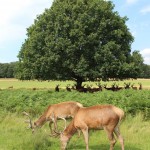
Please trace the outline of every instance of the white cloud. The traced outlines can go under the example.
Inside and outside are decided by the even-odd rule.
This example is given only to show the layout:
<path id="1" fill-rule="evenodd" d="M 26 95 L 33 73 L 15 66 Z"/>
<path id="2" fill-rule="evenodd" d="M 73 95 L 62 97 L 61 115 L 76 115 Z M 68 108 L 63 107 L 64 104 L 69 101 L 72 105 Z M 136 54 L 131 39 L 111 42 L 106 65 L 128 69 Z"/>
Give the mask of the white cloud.
<path id="1" fill-rule="evenodd" d="M 26 28 L 30 26 L 33 21 L 36 17 L 36 15 L 37 15 L 43 12 L 45 8 L 49 8 L 52 3 L 53 0 L 27 0 L 23 1 L 19 0 L 4 0 L 6 1 L 1 1 L 0 10 L 0 45 L 11 40 L 17 40 L 24 36 L 25 39 L 26 29 Z"/>
<path id="2" fill-rule="evenodd" d="M 126 0 L 126 3 L 129 4 L 134 4 L 139 1 L 137 0 Z"/>
<path id="3" fill-rule="evenodd" d="M 147 6 L 140 10 L 141 13 L 144 14 L 150 13 L 150 5 L 148 6 Z"/>
<path id="4" fill-rule="evenodd" d="M 45 8 L 49 8 L 51 5 L 53 1 L 53 0 L 7 0 L 2 0 L 0 3 L 0 63 L 4 62 L 10 62 L 18 60 L 17 57 L 16 57 L 20 49 L 23 42 L 26 37 L 26 28 L 28 28 L 34 21 L 37 15 L 41 14 L 44 10 Z M 8 55 L 9 53 L 9 57 Z"/>
<path id="5" fill-rule="evenodd" d="M 141 51 L 140 52 L 144 59 L 144 63 L 147 64 L 149 64 L 150 66 L 150 48 L 146 48 Z"/>

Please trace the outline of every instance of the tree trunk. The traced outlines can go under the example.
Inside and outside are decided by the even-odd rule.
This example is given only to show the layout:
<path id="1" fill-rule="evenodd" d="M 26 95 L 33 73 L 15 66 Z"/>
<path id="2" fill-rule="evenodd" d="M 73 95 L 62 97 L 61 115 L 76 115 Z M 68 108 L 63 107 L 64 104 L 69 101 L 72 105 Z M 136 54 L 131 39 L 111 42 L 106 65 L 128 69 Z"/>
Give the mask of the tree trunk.
<path id="1" fill-rule="evenodd" d="M 77 82 L 76 87 L 78 89 L 80 89 L 82 86 L 83 79 L 80 77 L 79 76 L 76 80 L 76 84 Z"/>

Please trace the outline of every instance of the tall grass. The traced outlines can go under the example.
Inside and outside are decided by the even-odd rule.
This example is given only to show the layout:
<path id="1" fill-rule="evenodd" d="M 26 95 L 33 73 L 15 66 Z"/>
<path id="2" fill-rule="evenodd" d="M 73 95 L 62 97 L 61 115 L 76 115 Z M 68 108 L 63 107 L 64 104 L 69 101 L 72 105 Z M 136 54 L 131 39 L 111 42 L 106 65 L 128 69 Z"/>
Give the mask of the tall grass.
<path id="1" fill-rule="evenodd" d="M 0 136 L 0 150 L 54 150 L 59 150 L 60 148 L 60 143 L 59 138 L 54 138 L 49 136 L 50 130 L 49 132 L 48 124 L 44 125 L 41 129 L 39 129 L 34 133 L 36 134 L 32 134 L 31 131 L 26 129 L 26 124 L 24 123 L 24 119 L 22 116 L 18 116 L 18 114 L 7 114 L 7 115 L 4 113 L 0 115 Z M 150 134 L 150 121 L 143 121 L 143 117 L 140 113 L 133 118 L 129 115 L 125 117 L 127 118 L 122 122 L 121 128 L 121 132 L 125 140 L 125 149 L 128 150 L 149 150 L 150 148 L 149 136 Z M 109 149 L 109 142 L 107 138 L 106 133 L 103 131 L 90 131 L 90 139 L 89 146 L 91 150 L 95 150 L 99 149 L 104 150 Z M 84 140 L 82 134 L 80 138 L 79 139 L 77 135 L 77 134 L 73 136 L 68 145 L 68 149 L 73 150 L 85 150 L 85 145 Z M 118 140 L 115 146 L 115 150 L 120 150 L 121 148 Z"/>
<path id="2" fill-rule="evenodd" d="M 15 112 L 19 113 L 23 111 L 27 111 L 34 115 L 38 114 L 38 115 L 42 113 L 46 108 L 48 105 L 61 102 L 64 101 L 76 101 L 80 102 L 85 106 L 89 106 L 99 104 L 112 104 L 124 109 L 125 112 L 130 113 L 134 115 L 138 112 L 142 111 L 147 119 L 150 119 L 150 92 L 147 90 L 122 90 L 117 92 L 107 91 L 106 90 L 101 92 L 93 93 L 80 93 L 76 91 L 69 92 L 65 91 L 56 92 L 48 90 L 35 90 L 35 91 L 27 89 L 19 89 L 17 90 L 1 90 L 0 93 L 0 109 L 5 110 L 11 112 Z"/>
<path id="3" fill-rule="evenodd" d="M 125 150 L 150 150 L 149 134 L 150 136 L 150 94 L 149 90 L 121 90 L 117 92 L 107 91 L 105 90 L 101 92 L 93 93 L 80 93 L 76 91 L 68 92 L 62 88 L 59 92 L 54 92 L 54 89 L 43 89 L 33 90 L 29 88 L 25 89 L 16 89 L 6 89 L 0 90 L 0 150 L 60 150 L 60 144 L 59 139 L 50 137 L 49 135 L 50 131 L 47 124 L 36 132 L 33 136 L 31 131 L 26 129 L 26 126 L 24 122 L 25 119 L 21 112 L 25 111 L 29 112 L 34 119 L 37 119 L 47 107 L 48 105 L 65 101 L 76 101 L 80 102 L 85 106 L 89 106 L 99 104 L 112 104 L 117 106 L 123 109 L 126 113 L 126 118 L 121 127 L 121 131 L 125 139 Z M 106 135 L 104 131 L 95 131 L 97 132 L 90 131 L 90 141 L 89 145 L 91 150 L 95 150 L 99 149 L 104 150 L 109 149 L 109 142 Z M 68 146 L 68 149 L 75 150 L 85 150 L 85 145 L 82 135 L 79 139 L 76 134 L 71 140 Z M 114 150 L 120 150 L 120 145 L 117 141 L 117 143 Z"/>

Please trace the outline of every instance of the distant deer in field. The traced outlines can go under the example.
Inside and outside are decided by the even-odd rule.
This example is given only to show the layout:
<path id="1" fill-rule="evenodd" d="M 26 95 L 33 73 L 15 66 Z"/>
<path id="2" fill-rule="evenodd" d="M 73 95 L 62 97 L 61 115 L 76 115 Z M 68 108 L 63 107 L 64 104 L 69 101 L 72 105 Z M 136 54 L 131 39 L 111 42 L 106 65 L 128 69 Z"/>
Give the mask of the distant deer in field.
<path id="1" fill-rule="evenodd" d="M 86 84 L 84 84 L 84 85 L 80 87 L 80 88 L 76 86 L 76 90 L 79 92 L 87 93 L 88 89 L 87 91 L 87 88 L 85 88 Z"/>
<path id="2" fill-rule="evenodd" d="M 71 88 L 69 87 L 70 85 L 69 83 L 66 87 L 66 90 L 70 92 L 71 92 Z"/>
<path id="3" fill-rule="evenodd" d="M 13 89 L 13 86 L 9 86 L 8 89 Z"/>
<path id="4" fill-rule="evenodd" d="M 139 85 L 139 90 L 142 90 L 142 83 L 138 83 Z"/>
<path id="5" fill-rule="evenodd" d="M 134 83 L 131 85 L 132 89 L 137 90 L 137 87 L 134 86 Z"/>
<path id="6" fill-rule="evenodd" d="M 88 131 L 91 129 L 104 129 L 107 134 L 108 138 L 110 142 L 110 150 L 113 150 L 114 146 L 116 142 L 114 135 L 115 134 L 119 140 L 122 148 L 122 150 L 124 150 L 124 142 L 123 138 L 120 133 L 120 129 L 119 128 L 121 120 L 124 118 L 124 111 L 119 108 L 112 105 L 95 105 L 97 106 L 86 107 L 80 108 L 72 121 L 67 127 L 60 135 L 61 145 L 61 150 L 65 150 L 67 145 L 67 143 L 76 132 L 79 128 L 83 133 L 85 141 L 86 146 L 86 150 L 89 150 L 89 140 L 89 136 Z"/>
<path id="7" fill-rule="evenodd" d="M 116 86 L 115 90 L 118 91 L 122 89 L 123 89 L 123 87 L 119 87 L 119 84 L 116 84 Z"/>
<path id="8" fill-rule="evenodd" d="M 32 122 L 31 118 L 28 113 L 24 112 L 22 113 L 30 118 L 29 119 L 29 120 L 25 122 L 29 123 L 29 128 L 33 129 L 32 130 L 33 133 L 35 129 L 35 128 L 40 127 L 41 127 L 48 121 L 49 121 L 49 125 L 51 132 L 51 133 L 56 130 L 58 130 L 57 127 L 57 119 L 63 119 L 65 122 L 65 127 L 63 128 L 66 128 L 66 118 L 71 117 L 73 118 L 77 112 L 79 108 L 83 107 L 81 103 L 76 102 L 72 101 L 67 101 L 69 102 L 64 102 L 56 104 L 50 105 L 42 115 L 38 120 L 34 122 L 34 125 Z M 52 130 L 52 126 L 51 128 L 52 123 L 54 123 L 54 130 Z"/>
<path id="9" fill-rule="evenodd" d="M 59 92 L 59 86 L 61 85 L 57 84 L 55 88 L 55 91 L 58 92 Z"/>
<path id="10" fill-rule="evenodd" d="M 100 82 L 95 84 L 98 86 L 98 90 L 101 91 L 102 91 L 102 86 Z"/>
<path id="11" fill-rule="evenodd" d="M 124 88 L 126 89 L 130 89 L 130 84 L 132 83 L 125 83 L 124 81 Z"/>
<path id="12" fill-rule="evenodd" d="M 116 91 L 115 90 L 115 83 L 112 83 L 111 87 L 107 87 L 107 84 L 105 84 L 103 85 L 106 90 Z"/>

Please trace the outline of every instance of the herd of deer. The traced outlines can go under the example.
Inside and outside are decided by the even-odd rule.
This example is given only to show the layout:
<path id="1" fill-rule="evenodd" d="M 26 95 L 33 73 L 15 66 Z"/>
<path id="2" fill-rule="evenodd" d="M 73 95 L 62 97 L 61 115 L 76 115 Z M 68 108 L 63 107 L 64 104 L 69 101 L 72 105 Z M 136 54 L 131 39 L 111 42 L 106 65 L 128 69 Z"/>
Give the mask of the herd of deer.
<path id="1" fill-rule="evenodd" d="M 84 106 L 80 103 L 72 101 L 67 101 L 69 102 L 64 102 L 56 104 L 50 105 L 46 110 L 39 118 L 38 120 L 33 123 L 30 116 L 27 112 L 23 112 L 23 114 L 27 116 L 30 119 L 25 122 L 29 123 L 29 128 L 33 129 L 32 130 L 32 133 L 34 133 L 36 128 L 42 127 L 46 122 L 49 122 L 49 126 L 51 131 L 51 135 L 54 136 L 58 136 L 60 137 L 61 145 L 61 150 L 65 150 L 67 145 L 67 144 L 71 138 L 76 132 L 81 130 L 83 134 L 86 146 L 86 150 L 89 150 L 88 143 L 89 139 L 89 135 L 88 131 L 91 129 L 97 129 L 106 131 L 108 138 L 110 142 L 110 150 L 113 150 L 116 140 L 114 134 L 118 138 L 121 145 L 122 150 L 124 150 L 124 141 L 122 136 L 121 136 L 119 128 L 121 120 L 124 118 L 124 111 L 117 107 L 112 105 L 99 105 L 87 107 L 82 107 Z M 57 120 L 59 119 L 63 119 L 65 123 L 63 131 L 58 131 Z M 66 119 L 69 117 L 73 118 L 69 125 L 66 128 Z M 54 128 L 52 130 L 52 123 L 54 124 Z"/>
<path id="2" fill-rule="evenodd" d="M 97 88 L 92 88 L 92 85 L 87 85 L 85 84 L 79 88 L 75 87 L 77 86 L 75 85 L 71 87 L 70 88 L 70 84 L 69 83 L 66 87 L 66 90 L 70 92 L 72 90 L 78 90 L 76 91 L 81 92 L 88 93 L 86 92 L 92 93 L 100 91 L 104 90 L 103 89 L 103 88 L 107 90 L 116 91 L 118 91 L 122 89 L 130 89 L 130 88 L 134 90 L 142 90 L 142 85 L 141 83 L 137 83 L 139 84 L 139 87 L 134 86 L 134 82 L 133 84 L 129 83 L 124 83 L 124 87 L 119 87 L 119 85 L 115 83 L 112 84 L 111 87 L 107 87 L 107 84 L 102 85 L 101 83 L 97 83 L 95 84 L 99 87 Z M 59 86 L 61 85 L 59 83 L 57 86 L 56 84 L 55 91 L 57 92 L 61 91 L 60 90 Z"/>

